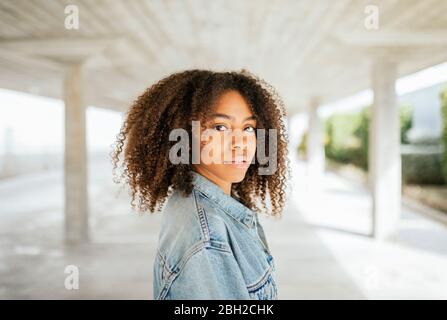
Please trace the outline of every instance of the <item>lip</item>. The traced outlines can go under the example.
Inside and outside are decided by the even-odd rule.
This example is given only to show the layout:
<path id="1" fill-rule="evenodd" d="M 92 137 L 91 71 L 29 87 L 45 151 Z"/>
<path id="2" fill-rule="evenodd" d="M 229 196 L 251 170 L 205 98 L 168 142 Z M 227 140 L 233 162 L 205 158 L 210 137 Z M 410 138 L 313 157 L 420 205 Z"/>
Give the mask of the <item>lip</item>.
<path id="1" fill-rule="evenodd" d="M 251 164 L 246 160 L 239 160 L 237 161 L 235 160 L 231 161 L 227 161 L 223 163 L 226 165 L 231 166 L 237 168 L 246 168 Z"/>

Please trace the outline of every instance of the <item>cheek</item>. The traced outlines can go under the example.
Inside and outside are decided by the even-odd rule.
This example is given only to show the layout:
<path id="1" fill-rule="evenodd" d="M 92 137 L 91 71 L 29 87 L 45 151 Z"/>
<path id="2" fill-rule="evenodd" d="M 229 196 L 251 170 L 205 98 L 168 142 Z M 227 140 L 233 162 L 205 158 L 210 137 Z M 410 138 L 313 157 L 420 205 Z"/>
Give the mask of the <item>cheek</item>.
<path id="1" fill-rule="evenodd" d="M 219 134 L 212 134 L 214 135 L 210 136 L 200 143 L 200 148 L 201 160 L 205 162 L 213 161 L 216 162 L 220 162 L 221 156 L 219 156 L 223 153 L 224 149 L 223 137 Z"/>
<path id="2" fill-rule="evenodd" d="M 248 153 L 252 156 L 255 154 L 257 145 L 256 146 L 257 140 L 255 135 L 254 135 L 247 138 L 247 149 Z"/>

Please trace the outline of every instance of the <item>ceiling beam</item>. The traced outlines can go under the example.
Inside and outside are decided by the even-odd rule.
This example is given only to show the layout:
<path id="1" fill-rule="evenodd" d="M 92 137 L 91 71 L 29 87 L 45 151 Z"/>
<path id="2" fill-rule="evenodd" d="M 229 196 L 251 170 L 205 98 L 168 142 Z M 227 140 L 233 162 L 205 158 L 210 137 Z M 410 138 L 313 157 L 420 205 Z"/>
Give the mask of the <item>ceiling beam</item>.
<path id="1" fill-rule="evenodd" d="M 407 47 L 411 46 L 416 47 L 430 47 L 447 46 L 447 29 L 438 30 L 398 31 L 385 30 L 375 31 L 364 31 L 340 32 L 335 35 L 343 43 L 356 46 L 369 47 Z"/>
<path id="2" fill-rule="evenodd" d="M 73 59 L 79 58 L 83 59 L 100 52 L 106 47 L 112 45 L 123 38 L 116 36 L 102 36 L 100 37 L 61 37 L 39 38 L 30 38 L 0 39 L 0 48 L 33 55 L 44 56 L 50 58 L 54 58 L 58 60 Z"/>

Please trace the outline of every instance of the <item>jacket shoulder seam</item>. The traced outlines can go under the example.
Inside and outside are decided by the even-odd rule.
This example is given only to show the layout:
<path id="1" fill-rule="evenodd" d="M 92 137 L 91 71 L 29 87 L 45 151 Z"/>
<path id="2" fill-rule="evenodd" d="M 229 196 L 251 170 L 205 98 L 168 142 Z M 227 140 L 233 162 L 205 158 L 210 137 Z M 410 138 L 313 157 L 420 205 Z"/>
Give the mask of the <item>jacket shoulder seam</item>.
<path id="1" fill-rule="evenodd" d="M 200 205 L 198 200 L 198 196 L 195 189 L 193 190 L 194 200 L 197 215 L 200 225 L 201 232 L 205 241 L 209 241 L 210 237 L 210 234 L 208 221 L 203 206 Z"/>

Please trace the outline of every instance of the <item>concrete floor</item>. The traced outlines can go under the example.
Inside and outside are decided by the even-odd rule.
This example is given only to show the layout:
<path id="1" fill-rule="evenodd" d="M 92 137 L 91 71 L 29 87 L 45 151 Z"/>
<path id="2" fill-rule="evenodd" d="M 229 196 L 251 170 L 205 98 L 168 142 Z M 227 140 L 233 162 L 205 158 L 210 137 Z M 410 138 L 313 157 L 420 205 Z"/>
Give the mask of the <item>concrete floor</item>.
<path id="1" fill-rule="evenodd" d="M 130 210 L 126 190 L 121 191 L 111 182 L 109 165 L 105 162 L 96 162 L 89 165 L 89 187 L 91 218 L 91 243 L 77 247 L 68 247 L 63 244 L 63 187 L 61 171 L 24 176 L 0 181 L 0 299 L 152 299 L 152 263 L 159 230 L 160 215 L 140 215 Z M 433 222 L 414 212 L 405 212 L 399 234 L 399 243 L 379 243 L 364 235 L 369 232 L 369 199 L 363 187 L 347 182 L 332 174 L 326 174 L 320 191 L 310 193 L 307 187 L 305 165 L 294 161 L 295 179 L 293 183 L 293 192 L 282 220 L 260 218 L 277 264 L 279 299 L 340 299 L 447 298 L 447 275 L 442 271 L 447 270 L 447 227 Z M 66 265 L 77 265 L 80 272 L 79 290 L 66 290 L 64 286 Z"/>
<path id="2" fill-rule="evenodd" d="M 351 278 L 367 299 L 447 299 L 447 229 L 447 225 L 426 216 L 428 209 L 419 204 L 419 211 L 403 205 L 401 217 L 395 241 L 377 241 L 371 238 L 371 199 L 365 186 L 360 183 L 346 180 L 331 172 L 326 172 L 320 183 L 321 189 L 309 191 L 305 164 L 295 161 L 295 177 L 300 177 L 300 181 L 295 181 L 293 196 L 293 201 L 304 220 L 313 230 L 324 246 L 332 255 L 344 271 Z"/>

